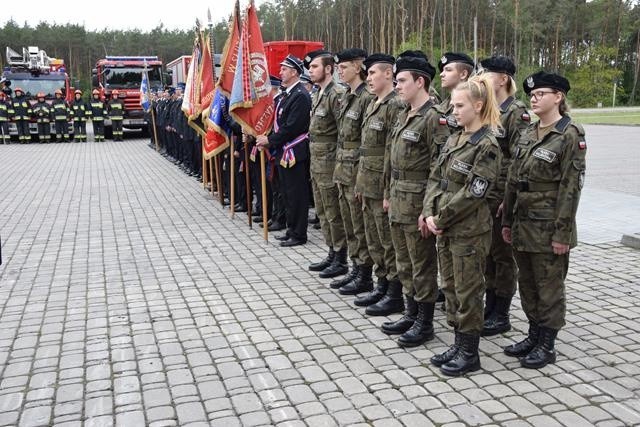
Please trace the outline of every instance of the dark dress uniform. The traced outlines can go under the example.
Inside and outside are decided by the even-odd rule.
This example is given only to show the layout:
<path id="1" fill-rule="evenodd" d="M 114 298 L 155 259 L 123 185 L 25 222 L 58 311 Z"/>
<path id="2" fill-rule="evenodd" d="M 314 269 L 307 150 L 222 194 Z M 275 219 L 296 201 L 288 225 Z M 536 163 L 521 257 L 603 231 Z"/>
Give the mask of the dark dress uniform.
<path id="1" fill-rule="evenodd" d="M 103 142 L 105 137 L 104 121 L 107 115 L 107 111 L 105 103 L 97 97 L 94 96 L 91 100 L 89 107 L 88 114 L 92 121 L 95 142 Z"/>
<path id="2" fill-rule="evenodd" d="M 52 119 L 54 122 L 56 138 L 56 142 L 61 142 L 63 141 L 68 142 L 69 138 L 69 109 L 66 100 L 62 99 L 60 91 L 60 97 L 56 96 L 52 103 L 51 108 Z"/>
<path id="3" fill-rule="evenodd" d="M 12 103 L 6 100 L 4 93 L 0 93 L 0 112 L 0 141 L 5 144 L 10 143 L 10 136 L 8 123 L 14 113 Z"/>
<path id="4" fill-rule="evenodd" d="M 309 160 L 309 144 L 308 133 L 310 120 L 311 100 L 310 95 L 299 81 L 286 90 L 279 101 L 275 111 L 274 130 L 268 137 L 268 147 L 276 149 L 276 160 L 286 206 L 287 240 L 281 241 L 281 246 L 293 246 L 306 243 L 307 239 L 309 196 L 307 180 L 307 167 Z M 298 72 L 302 73 L 302 62 L 296 58 L 298 67 Z"/>
<path id="5" fill-rule="evenodd" d="M 36 119 L 38 131 L 38 136 L 41 143 L 46 143 L 50 141 L 51 137 L 50 125 L 51 115 L 51 108 L 49 104 L 43 99 L 42 101 L 38 101 L 32 108 L 33 110 L 33 114 Z"/>
<path id="6" fill-rule="evenodd" d="M 109 100 L 107 110 L 110 118 L 112 122 L 113 141 L 123 141 L 123 130 L 124 108 L 124 102 L 116 97 L 116 98 Z M 113 91 L 112 94 L 113 97 Z"/>
<path id="7" fill-rule="evenodd" d="M 529 322 L 529 333 L 526 339 L 505 349 L 505 353 L 511 356 L 522 357 L 521 366 L 528 368 L 540 368 L 555 361 L 555 339 L 559 330 L 565 325 L 566 302 L 564 281 L 568 272 L 569 254 L 555 255 L 551 242 L 565 244 L 572 248 L 577 245 L 576 214 L 582 187 L 584 183 L 586 146 L 584 129 L 565 114 L 559 121 L 546 129 L 540 128 L 539 122 L 531 124 L 519 140 L 508 178 L 503 215 L 503 226 L 511 228 L 512 243 L 519 271 L 518 278 L 522 307 Z M 541 71 L 525 79 L 524 88 L 527 94 L 538 88 L 550 88 L 566 94 L 570 87 L 566 79 L 558 75 Z"/>
<path id="8" fill-rule="evenodd" d="M 12 101 L 12 108 L 14 112 L 13 119 L 16 125 L 18 134 L 18 139 L 20 143 L 28 143 L 31 141 L 31 137 L 29 127 L 29 123 L 32 116 L 32 109 L 30 103 L 21 89 L 17 88 L 14 92 L 16 95 Z"/>
<path id="9" fill-rule="evenodd" d="M 87 118 L 90 108 L 84 100 L 75 98 L 71 103 L 70 106 L 71 115 L 73 120 L 74 132 L 74 142 L 86 142 L 86 124 Z"/>

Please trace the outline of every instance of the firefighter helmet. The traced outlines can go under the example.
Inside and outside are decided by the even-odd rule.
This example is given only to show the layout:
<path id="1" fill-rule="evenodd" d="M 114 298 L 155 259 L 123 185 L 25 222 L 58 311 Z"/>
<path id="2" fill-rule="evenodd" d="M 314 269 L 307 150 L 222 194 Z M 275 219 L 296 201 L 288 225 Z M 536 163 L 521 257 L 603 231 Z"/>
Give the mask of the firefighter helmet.
<path id="1" fill-rule="evenodd" d="M 38 92 L 36 98 L 45 98 L 45 96 L 46 96 L 44 92 Z"/>
<path id="2" fill-rule="evenodd" d="M 100 93 L 101 92 L 97 89 L 93 89 L 92 94 L 95 95 L 99 95 Z"/>
<path id="3" fill-rule="evenodd" d="M 61 89 L 57 89 L 55 92 L 55 95 L 61 95 L 62 97 L 63 93 Z"/>
<path id="4" fill-rule="evenodd" d="M 16 87 L 14 90 L 15 93 L 19 92 L 23 94 L 24 94 L 24 92 L 22 88 L 20 87 Z"/>
<path id="5" fill-rule="evenodd" d="M 6 96 L 6 94 L 2 91 L 0 91 L 0 99 L 4 99 Z"/>
<path id="6" fill-rule="evenodd" d="M 76 89 L 74 93 L 76 95 L 80 94 L 81 95 L 82 95 L 82 91 L 78 89 Z"/>
<path id="7" fill-rule="evenodd" d="M 111 93 L 112 97 L 117 97 L 119 95 L 119 91 L 117 90 L 113 90 Z"/>

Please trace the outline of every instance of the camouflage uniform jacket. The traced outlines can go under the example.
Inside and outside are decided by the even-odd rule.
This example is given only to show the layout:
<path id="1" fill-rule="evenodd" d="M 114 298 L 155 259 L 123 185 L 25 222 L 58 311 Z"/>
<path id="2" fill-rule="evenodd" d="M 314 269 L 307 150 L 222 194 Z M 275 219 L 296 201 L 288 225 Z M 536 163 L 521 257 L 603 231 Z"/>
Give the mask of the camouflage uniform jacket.
<path id="1" fill-rule="evenodd" d="M 389 184 L 385 189 L 384 198 L 390 200 L 389 215 L 391 222 L 402 224 L 417 224 L 417 220 L 422 210 L 422 205 L 432 165 L 437 157 L 441 147 L 447 139 L 449 132 L 447 127 L 439 125 L 439 115 L 430 99 L 413 115 L 409 117 L 410 107 L 406 106 L 398 115 L 396 125 L 391 134 L 388 159 L 385 165 L 385 173 L 390 176 Z"/>
<path id="2" fill-rule="evenodd" d="M 488 197 L 494 200 L 503 201 L 507 175 L 511 160 L 515 151 L 517 142 L 521 135 L 526 129 L 530 122 L 530 117 L 527 111 L 525 104 L 517 100 L 510 96 L 500 105 L 502 127 L 496 131 L 495 135 L 502 152 L 502 159 L 500 171 L 500 175 L 496 183 L 492 188 Z"/>
<path id="3" fill-rule="evenodd" d="M 440 154 L 429 180 L 429 189 L 424 201 L 424 208 L 422 213 L 425 217 L 434 216 L 434 222 L 438 228 L 445 230 L 445 235 L 451 237 L 472 237 L 491 231 L 492 219 L 486 197 L 498 178 L 501 156 L 500 148 L 489 127 L 483 127 L 472 134 L 460 131 L 450 136 Z"/>
<path id="4" fill-rule="evenodd" d="M 360 193 L 365 197 L 379 200 L 383 199 L 385 185 L 389 180 L 389 175 L 384 175 L 385 151 L 388 156 L 389 152 L 386 148 L 390 143 L 390 135 L 402 106 L 396 97 L 397 92 L 393 91 L 377 103 L 377 98 L 372 100 L 367 107 L 363 121 L 360 152 L 360 159 L 355 188 L 356 192 Z"/>
<path id="5" fill-rule="evenodd" d="M 450 96 L 443 99 L 441 103 L 436 105 L 437 111 L 441 114 L 439 122 L 441 126 L 449 126 L 450 133 L 452 133 L 463 130 L 458 125 L 456 120 L 452 113 L 453 111 L 453 107 L 450 102 L 451 100 Z"/>
<path id="6" fill-rule="evenodd" d="M 503 225 L 512 227 L 513 248 L 523 252 L 553 253 L 551 241 L 570 245 L 574 248 L 577 244 L 576 216 L 581 190 L 584 185 L 586 145 L 584 129 L 572 121 L 569 116 L 563 116 L 551 131 L 541 139 L 538 139 L 538 123 L 531 124 L 519 140 L 512 165 L 509 171 L 503 215 Z"/>
<path id="7" fill-rule="evenodd" d="M 349 186 L 354 186 L 356 178 L 358 164 L 360 155 L 359 150 L 361 143 L 361 127 L 367 105 L 373 99 L 373 95 L 366 89 L 366 83 L 363 82 L 354 92 L 350 91 L 346 92 L 342 97 L 339 118 L 338 148 L 336 155 L 336 164 L 333 177 L 334 182 Z"/>
<path id="8" fill-rule="evenodd" d="M 312 177 L 320 188 L 330 188 L 334 186 L 333 175 L 335 169 L 338 134 L 338 115 L 340 111 L 340 100 L 345 91 L 342 87 L 337 85 L 332 81 L 323 90 L 315 92 L 312 96 L 312 102 L 311 117 L 309 129 L 310 139 L 310 152 L 311 156 L 310 169 Z"/>

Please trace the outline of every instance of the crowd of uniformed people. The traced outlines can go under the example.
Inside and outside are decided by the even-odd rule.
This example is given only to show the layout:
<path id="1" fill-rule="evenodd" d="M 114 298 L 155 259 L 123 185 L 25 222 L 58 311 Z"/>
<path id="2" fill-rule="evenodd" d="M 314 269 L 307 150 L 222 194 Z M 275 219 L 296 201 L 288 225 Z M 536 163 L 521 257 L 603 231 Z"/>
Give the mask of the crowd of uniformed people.
<path id="1" fill-rule="evenodd" d="M 303 59 L 288 55 L 281 64 L 279 78 L 271 77 L 276 92 L 273 132 L 255 138 L 242 133 L 241 127 L 234 123 L 233 145 L 222 157 L 225 197 L 235 191 L 236 212 L 249 212 L 260 225 L 284 233 L 275 237 L 283 248 L 306 244 L 308 223 L 321 230 L 328 256 L 308 267 L 322 278 L 336 278 L 328 285 L 343 295 L 357 295 L 354 304 L 372 316 L 402 315 L 381 325 L 385 334 L 398 335 L 398 345 L 411 348 L 435 339 L 433 318 L 439 301 L 456 338 L 448 350 L 430 359 L 444 374 L 455 376 L 480 369 L 479 339 L 511 330 L 509 311 L 517 288 L 529 325 L 528 334 L 520 341 L 503 349 L 508 356 L 518 357 L 523 367 L 537 369 L 556 361 L 555 338 L 565 323 L 565 285 L 570 249 L 577 245 L 575 216 L 584 179 L 586 146 L 584 130 L 569 117 L 566 98 L 571 84 L 560 74 L 540 71 L 527 77 L 521 85 L 538 120 L 533 122 L 526 104 L 517 99 L 516 65 L 506 56 L 492 56 L 476 63 L 464 52 L 446 52 L 434 67 L 422 51 L 405 51 L 396 57 L 352 48 L 334 54 L 324 50 L 312 51 Z M 181 110 L 181 90 L 166 90 L 154 103 L 161 150 L 192 175 L 202 176 L 200 139 L 189 127 Z M 267 218 L 262 218 L 259 152 L 264 150 L 267 158 Z M 231 155 L 235 157 L 236 187 L 229 190 L 228 179 Z M 443 94 L 436 93 L 432 82 L 438 73 Z M 316 217 L 308 218 L 310 204 L 314 206 Z M 250 175 L 249 189 L 245 184 L 245 172 Z"/>
<path id="2" fill-rule="evenodd" d="M 11 142 L 9 123 L 13 122 L 16 126 L 17 134 L 16 138 L 19 143 L 25 144 L 37 141 L 41 143 L 58 142 L 87 142 L 87 121 L 92 121 L 95 142 L 101 142 L 105 140 L 105 119 L 111 120 L 113 141 L 123 141 L 124 99 L 125 93 L 117 90 L 110 91 L 109 100 L 101 97 L 100 91 L 96 89 L 92 90 L 91 100 L 85 101 L 82 90 L 75 90 L 73 101 L 67 102 L 61 89 L 54 91 L 54 100 L 46 100 L 46 93 L 40 92 L 35 95 L 35 103 L 31 102 L 21 87 L 11 89 L 4 85 L 4 90 L 0 92 L 0 132 L 1 142 L 7 144 Z M 37 125 L 37 137 L 32 139 L 29 124 L 34 121 Z"/>

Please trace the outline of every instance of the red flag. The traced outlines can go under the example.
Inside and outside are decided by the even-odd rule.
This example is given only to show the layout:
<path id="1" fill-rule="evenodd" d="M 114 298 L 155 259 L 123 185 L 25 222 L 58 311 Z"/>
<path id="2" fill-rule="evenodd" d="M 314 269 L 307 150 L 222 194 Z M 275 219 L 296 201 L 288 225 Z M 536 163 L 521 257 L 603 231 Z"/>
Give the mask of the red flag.
<path id="1" fill-rule="evenodd" d="M 211 50 L 211 34 L 203 38 L 202 55 L 201 66 L 199 76 L 200 74 L 200 98 L 199 102 L 200 112 L 203 112 L 209 108 L 213 99 L 215 88 L 213 65 L 213 56 Z"/>
<path id="2" fill-rule="evenodd" d="M 237 0 L 235 6 L 233 18 L 231 24 L 230 23 L 229 35 L 224 48 L 221 61 L 221 74 L 218 81 L 218 86 L 226 97 L 230 96 L 232 90 L 234 78 L 236 71 L 236 65 L 238 57 L 238 48 L 241 26 L 240 19 L 239 0 Z"/>
<path id="3" fill-rule="evenodd" d="M 237 66 L 234 75 L 233 85 L 230 97 L 230 111 L 233 118 L 242 125 L 244 131 L 255 136 L 267 133 L 271 128 L 275 111 L 265 52 L 259 23 L 253 2 L 251 2 L 248 7 L 240 38 L 236 62 Z"/>

